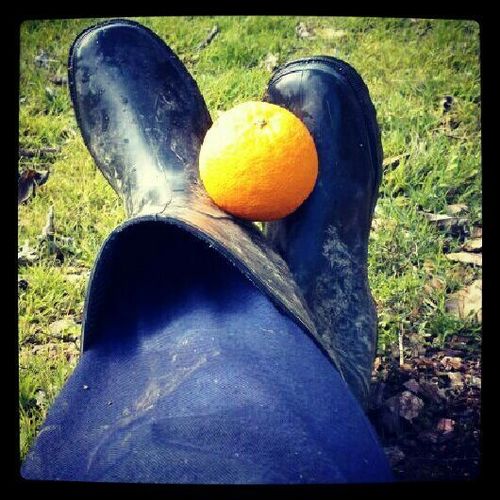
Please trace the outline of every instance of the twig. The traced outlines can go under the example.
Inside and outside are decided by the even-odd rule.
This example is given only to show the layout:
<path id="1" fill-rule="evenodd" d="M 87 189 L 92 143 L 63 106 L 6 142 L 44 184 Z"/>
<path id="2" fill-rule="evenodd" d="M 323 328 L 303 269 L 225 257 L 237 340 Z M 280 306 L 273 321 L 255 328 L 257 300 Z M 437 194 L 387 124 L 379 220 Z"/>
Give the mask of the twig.
<path id="1" fill-rule="evenodd" d="M 444 133 L 444 136 L 455 139 L 465 140 L 468 138 L 465 136 L 459 136 L 446 133 Z"/>
<path id="2" fill-rule="evenodd" d="M 67 84 L 67 78 L 64 76 L 60 76 L 56 75 L 49 78 L 49 81 L 55 85 L 62 86 Z"/>
<path id="3" fill-rule="evenodd" d="M 219 26 L 215 25 L 212 29 L 207 38 L 202 42 L 198 45 L 197 49 L 200 50 L 204 49 L 206 47 L 212 42 L 215 37 L 220 31 Z"/>
<path id="4" fill-rule="evenodd" d="M 50 62 L 51 63 L 55 63 L 59 62 L 55 59 L 49 58 L 47 53 L 43 50 L 34 58 L 35 64 L 39 67 L 43 67 L 48 68 Z"/>
<path id="5" fill-rule="evenodd" d="M 401 323 L 398 335 L 399 345 L 399 365 L 403 367 L 404 361 L 403 340 L 403 326 Z"/>
<path id="6" fill-rule="evenodd" d="M 55 147 L 44 147 L 46 148 L 41 148 L 37 150 L 31 150 L 23 148 L 19 148 L 19 157 L 30 158 L 32 158 L 38 156 L 45 156 L 49 154 L 54 154 L 59 152 L 61 148 Z"/>
<path id="7" fill-rule="evenodd" d="M 53 206 L 50 206 L 47 216 L 46 220 L 46 224 L 42 231 L 41 237 L 45 239 L 49 239 L 53 240 L 54 238 L 55 229 L 54 222 L 54 211 Z"/>

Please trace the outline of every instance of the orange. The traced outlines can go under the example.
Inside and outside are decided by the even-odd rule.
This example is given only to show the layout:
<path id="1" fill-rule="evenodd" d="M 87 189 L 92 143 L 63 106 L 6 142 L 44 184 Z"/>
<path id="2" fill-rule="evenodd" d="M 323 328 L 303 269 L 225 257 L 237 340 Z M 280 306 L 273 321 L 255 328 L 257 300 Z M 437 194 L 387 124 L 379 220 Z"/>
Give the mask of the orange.
<path id="1" fill-rule="evenodd" d="M 200 151 L 199 161 L 200 177 L 209 196 L 222 209 L 238 217 L 254 221 L 268 221 L 283 218 L 297 209 L 305 200 L 313 190 L 318 175 L 318 160 L 316 148 L 312 137 L 303 122 L 291 112 L 279 106 L 263 102 L 245 102 L 222 114 L 207 132 Z"/>

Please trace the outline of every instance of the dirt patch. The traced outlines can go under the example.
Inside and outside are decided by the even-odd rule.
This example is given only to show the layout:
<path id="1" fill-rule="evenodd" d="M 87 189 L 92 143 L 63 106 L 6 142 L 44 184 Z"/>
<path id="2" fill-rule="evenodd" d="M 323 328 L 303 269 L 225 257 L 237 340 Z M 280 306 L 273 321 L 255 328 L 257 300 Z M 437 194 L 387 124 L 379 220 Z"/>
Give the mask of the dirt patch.
<path id="1" fill-rule="evenodd" d="M 479 472 L 480 450 L 480 427 L 481 367 L 480 348 L 452 338 L 443 349 L 428 348 L 423 355 L 409 359 L 402 365 L 391 354 L 377 358 L 373 375 L 368 415 L 376 429 L 392 465 L 397 479 L 407 481 L 454 480 L 478 478 Z"/>

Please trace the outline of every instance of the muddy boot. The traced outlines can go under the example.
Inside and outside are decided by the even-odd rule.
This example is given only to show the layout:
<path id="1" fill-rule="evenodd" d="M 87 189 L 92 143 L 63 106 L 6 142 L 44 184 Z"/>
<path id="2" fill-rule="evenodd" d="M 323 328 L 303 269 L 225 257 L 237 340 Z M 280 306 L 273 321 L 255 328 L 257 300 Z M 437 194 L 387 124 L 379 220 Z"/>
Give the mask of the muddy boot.
<path id="1" fill-rule="evenodd" d="M 224 255 L 237 267 L 284 312 L 300 324 L 319 342 L 319 337 L 284 261 L 268 247 L 259 230 L 251 223 L 235 219 L 212 203 L 198 181 L 198 153 L 205 134 L 212 122 L 203 99 L 195 82 L 180 60 L 158 36 L 140 24 L 125 20 L 114 20 L 87 29 L 74 41 L 69 58 L 69 85 L 76 118 L 84 140 L 96 164 L 113 188 L 123 199 L 129 219 L 112 233 L 104 244 L 96 261 L 88 289 L 83 326 L 83 350 L 88 347 L 93 324 L 100 315 L 100 299 L 111 282 L 100 277 L 101 270 L 107 270 L 107 262 L 115 253 L 114 244 L 119 234 L 144 221 L 154 221 L 175 226 L 196 236 Z"/>
<path id="2" fill-rule="evenodd" d="M 265 231 L 269 242 L 283 256 L 304 296 L 319 333 L 327 349 L 335 353 L 347 383 L 360 402 L 366 404 L 377 341 L 377 317 L 367 278 L 368 238 L 382 172 L 382 149 L 376 114 L 366 86 L 356 71 L 346 63 L 331 57 L 320 56 L 293 61 L 278 69 L 270 80 L 264 100 L 281 106 L 291 111 L 303 121 L 313 136 L 319 157 L 319 171 L 317 183 L 311 195 L 298 210 L 286 218 L 265 224 Z"/>

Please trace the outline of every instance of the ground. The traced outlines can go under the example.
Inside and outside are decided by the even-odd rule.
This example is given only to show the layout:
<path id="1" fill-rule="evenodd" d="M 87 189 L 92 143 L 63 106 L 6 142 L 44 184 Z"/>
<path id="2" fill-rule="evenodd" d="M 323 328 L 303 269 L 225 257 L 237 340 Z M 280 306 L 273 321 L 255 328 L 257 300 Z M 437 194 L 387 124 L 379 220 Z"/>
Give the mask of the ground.
<path id="1" fill-rule="evenodd" d="M 481 109 L 478 23 L 471 21 L 374 18 L 300 17 L 207 17 L 133 18 L 154 30 L 176 51 L 196 79 L 213 117 L 240 102 L 261 99 L 273 68 L 293 58 L 321 54 L 337 56 L 353 65 L 366 81 L 378 113 L 384 150 L 384 174 L 370 239 L 369 276 L 379 315 L 379 349 L 373 376 L 373 392 L 368 413 L 392 462 L 396 476 L 402 480 L 465 479 L 478 475 L 481 374 L 481 247 L 482 243 L 481 166 Z M 22 458 L 32 443 L 52 401 L 77 362 L 84 295 L 89 273 L 98 250 L 108 233 L 126 217 L 121 203 L 96 169 L 80 137 L 69 99 L 66 77 L 68 50 L 75 37 L 98 19 L 27 21 L 21 25 L 19 163 L 24 191 L 18 214 L 19 256 L 19 332 L 20 444 Z"/>

